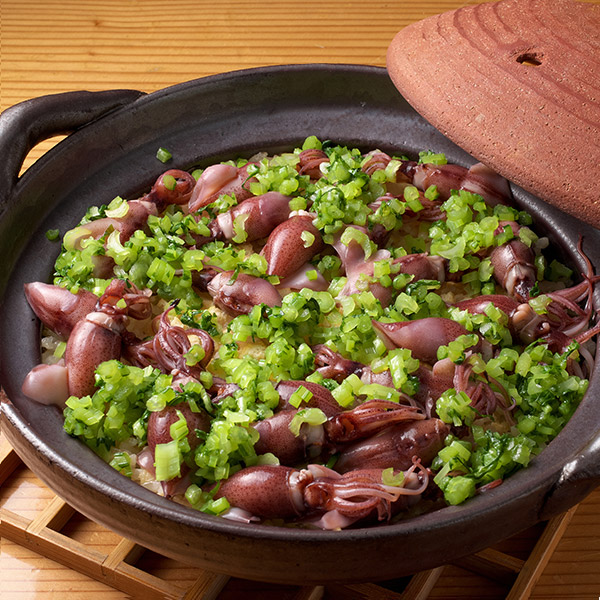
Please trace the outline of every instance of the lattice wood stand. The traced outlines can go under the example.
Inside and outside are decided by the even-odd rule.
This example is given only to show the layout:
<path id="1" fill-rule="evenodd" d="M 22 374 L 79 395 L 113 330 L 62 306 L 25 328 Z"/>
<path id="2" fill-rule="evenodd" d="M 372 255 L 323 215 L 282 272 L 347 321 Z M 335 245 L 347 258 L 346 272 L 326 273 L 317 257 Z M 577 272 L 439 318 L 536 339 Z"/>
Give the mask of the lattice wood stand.
<path id="1" fill-rule="evenodd" d="M 259 583 L 241 580 L 181 564 L 156 554 L 86 519 L 48 489 L 23 464 L 4 438 L 0 437 L 1 533 L 4 538 L 68 567 L 129 596 L 143 599 L 230 600 L 241 597 L 249 599 L 316 600 L 322 598 L 334 600 L 386 599 L 419 600 L 430 598 L 507 598 L 511 600 L 528 598 L 573 515 L 574 509 L 498 547 L 487 549 L 460 561 L 460 565 L 449 565 L 418 573 L 411 577 L 382 584 L 363 584 L 298 587 Z"/>

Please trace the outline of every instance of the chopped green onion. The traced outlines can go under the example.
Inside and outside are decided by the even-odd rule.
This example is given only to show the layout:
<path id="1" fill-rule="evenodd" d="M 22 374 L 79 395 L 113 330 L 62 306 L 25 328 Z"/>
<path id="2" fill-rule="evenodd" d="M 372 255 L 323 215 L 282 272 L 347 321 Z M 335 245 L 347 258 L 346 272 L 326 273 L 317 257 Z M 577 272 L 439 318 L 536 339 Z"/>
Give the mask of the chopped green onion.
<path id="1" fill-rule="evenodd" d="M 298 389 L 293 392 L 289 400 L 289 404 L 295 408 L 299 407 L 301 403 L 310 401 L 313 396 L 312 392 L 303 386 L 301 385 Z"/>
<path id="2" fill-rule="evenodd" d="M 171 442 L 155 445 L 155 459 L 156 477 L 157 481 L 168 481 L 180 475 L 181 456 L 177 440 L 172 440 Z"/>
<path id="3" fill-rule="evenodd" d="M 162 147 L 161 147 L 157 150 L 156 157 L 157 159 L 163 163 L 165 163 L 172 159 L 172 154 L 166 149 Z"/>
<path id="4" fill-rule="evenodd" d="M 404 473 L 400 470 L 398 473 L 394 473 L 394 467 L 383 469 L 382 474 L 382 483 L 385 485 L 400 487 L 404 485 L 405 477 Z"/>
<path id="5" fill-rule="evenodd" d="M 317 426 L 326 422 L 327 418 L 323 411 L 317 408 L 306 408 L 298 411 L 291 420 L 289 426 L 290 431 L 296 436 L 300 435 L 300 430 L 303 424 L 307 424 L 311 426 Z"/>

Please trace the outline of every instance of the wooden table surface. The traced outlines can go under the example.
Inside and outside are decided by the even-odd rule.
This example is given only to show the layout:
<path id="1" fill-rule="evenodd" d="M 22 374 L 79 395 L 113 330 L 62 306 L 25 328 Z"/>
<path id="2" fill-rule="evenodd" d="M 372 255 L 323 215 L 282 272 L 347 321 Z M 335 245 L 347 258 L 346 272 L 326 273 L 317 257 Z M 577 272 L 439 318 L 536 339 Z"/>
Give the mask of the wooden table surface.
<path id="1" fill-rule="evenodd" d="M 258 66 L 295 63 L 351 63 L 385 66 L 386 49 L 394 34 L 411 22 L 473 2 L 449 0 L 396 1 L 392 0 L 302 0 L 265 1 L 213 0 L 0 0 L 0 111 L 31 97 L 77 89 L 96 90 L 127 88 L 150 92 L 178 83 L 216 73 Z M 564 598 L 591 599 L 600 597 L 600 491 L 596 491 L 577 507 L 569 526 L 533 589 L 527 591 L 531 598 Z M 2 598 L 123 598 L 127 596 L 4 538 L 0 561 Z M 11 507 L 18 512 L 30 510 L 31 502 L 44 504 L 48 491 L 31 483 L 36 478 L 27 474 L 10 494 Z M 467 598 L 466 591 L 447 584 L 435 597 Z M 49 140 L 36 147 L 25 161 L 27 167 L 57 140 Z M 489 597 L 483 589 L 471 588 L 468 597 Z M 7 487 L 0 499 L 7 500 Z"/>

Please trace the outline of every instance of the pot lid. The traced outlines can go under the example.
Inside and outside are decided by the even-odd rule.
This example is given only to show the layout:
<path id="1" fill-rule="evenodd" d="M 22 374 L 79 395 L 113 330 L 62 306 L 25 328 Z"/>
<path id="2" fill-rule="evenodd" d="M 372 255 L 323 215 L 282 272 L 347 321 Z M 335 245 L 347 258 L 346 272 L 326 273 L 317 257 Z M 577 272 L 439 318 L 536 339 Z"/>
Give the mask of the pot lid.
<path id="1" fill-rule="evenodd" d="M 398 90 L 417 111 L 444 134 L 480 161 L 545 201 L 595 226 L 600 228 L 600 189 L 598 179 L 600 160 L 600 6 L 568 0 L 503 0 L 496 2 L 464 7 L 419 21 L 403 29 L 394 38 L 387 52 L 387 71 Z"/>

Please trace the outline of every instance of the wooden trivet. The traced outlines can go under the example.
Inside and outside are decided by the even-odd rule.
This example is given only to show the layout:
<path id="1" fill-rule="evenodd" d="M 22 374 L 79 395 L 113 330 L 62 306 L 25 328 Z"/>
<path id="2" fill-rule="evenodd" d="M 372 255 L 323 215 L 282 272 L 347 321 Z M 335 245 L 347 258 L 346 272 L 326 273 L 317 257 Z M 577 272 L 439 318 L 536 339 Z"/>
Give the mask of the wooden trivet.
<path id="1" fill-rule="evenodd" d="M 484 580 L 487 598 L 525 599 L 529 597 L 573 515 L 575 508 L 541 526 L 538 538 L 528 552 L 528 558 L 521 558 L 493 547 L 463 559 L 456 565 L 446 565 L 393 582 L 299 587 L 244 581 L 175 562 L 155 554 L 133 542 L 117 535 L 86 519 L 44 486 L 24 465 L 4 438 L 0 437 L 0 484 L 4 492 L 0 495 L 0 536 L 135 598 L 147 600 L 164 599 L 232 600 L 243 595 L 246 600 L 272 598 L 280 600 L 384 600 L 421 600 L 440 596 L 437 592 L 445 579 L 447 584 L 455 578 L 466 591 L 469 572 Z M 18 494 L 18 480 L 30 480 L 36 489 L 43 490 L 43 496 L 50 499 L 39 503 L 24 512 L 15 510 L 10 490 Z M 99 545 L 92 541 L 104 532 L 109 541 Z M 83 536 L 76 531 L 89 530 L 93 535 Z M 168 563 L 168 567 L 160 566 L 161 561 Z"/>

